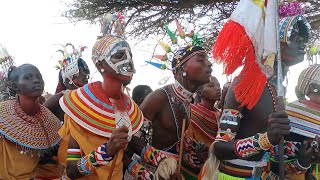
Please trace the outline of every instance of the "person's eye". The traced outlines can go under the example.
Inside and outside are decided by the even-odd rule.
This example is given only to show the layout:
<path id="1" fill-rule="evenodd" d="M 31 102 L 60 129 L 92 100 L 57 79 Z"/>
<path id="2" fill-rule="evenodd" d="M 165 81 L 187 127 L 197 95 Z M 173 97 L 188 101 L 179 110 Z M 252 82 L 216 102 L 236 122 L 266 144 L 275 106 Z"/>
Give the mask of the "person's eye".
<path id="1" fill-rule="evenodd" d="M 30 75 L 26 75 L 25 77 L 24 75 L 24 79 L 29 80 L 31 79 L 31 76 Z"/>

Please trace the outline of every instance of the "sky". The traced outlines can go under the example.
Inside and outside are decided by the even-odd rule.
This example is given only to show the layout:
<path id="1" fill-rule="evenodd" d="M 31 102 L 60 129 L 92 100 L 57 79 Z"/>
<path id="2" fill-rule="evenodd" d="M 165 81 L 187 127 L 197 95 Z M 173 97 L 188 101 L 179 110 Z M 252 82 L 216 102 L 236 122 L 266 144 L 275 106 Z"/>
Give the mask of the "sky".
<path id="1" fill-rule="evenodd" d="M 70 23 L 67 19 L 61 16 L 62 12 L 66 9 L 66 5 L 70 0 L 62 2 L 58 0 L 0 0 L 0 43 L 5 46 L 9 52 L 14 58 L 16 64 L 19 65 L 26 63 L 32 64 L 38 67 L 43 76 L 45 83 L 45 92 L 54 93 L 58 80 L 58 72 L 54 67 L 57 63 L 52 57 L 56 50 L 60 48 L 59 44 L 73 43 L 76 46 L 84 45 L 88 47 L 83 53 L 83 58 L 87 63 L 91 71 L 91 81 L 101 80 L 100 76 L 97 72 L 91 60 L 91 50 L 100 31 L 100 26 L 97 24 L 91 24 L 87 22 Z M 174 82 L 171 71 L 163 71 L 149 65 L 144 62 L 150 60 L 154 48 L 156 44 L 156 38 L 150 38 L 138 44 L 133 41 L 129 41 L 129 44 L 134 45 L 132 48 L 133 56 L 137 73 L 134 76 L 132 82 L 128 87 L 132 90 L 136 85 L 143 84 L 149 85 L 154 90 L 162 86 L 157 83 L 165 77 L 171 77 L 168 83 Z M 308 62 L 304 62 L 290 68 L 288 79 L 287 97 L 290 102 L 296 99 L 294 88 L 296 85 L 298 77 L 301 71 L 308 66 Z M 213 75 L 217 77 L 220 82 L 221 86 L 227 81 L 226 76 L 222 74 L 222 65 L 213 64 Z"/>

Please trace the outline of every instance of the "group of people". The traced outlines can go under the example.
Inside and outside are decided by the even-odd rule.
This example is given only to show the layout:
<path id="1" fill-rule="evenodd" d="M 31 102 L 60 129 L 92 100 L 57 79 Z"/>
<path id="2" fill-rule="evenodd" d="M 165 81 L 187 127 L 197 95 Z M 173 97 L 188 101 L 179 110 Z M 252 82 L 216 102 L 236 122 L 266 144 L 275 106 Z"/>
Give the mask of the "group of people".
<path id="1" fill-rule="evenodd" d="M 243 106 L 235 96 L 234 89 L 242 77 L 238 77 L 231 83 L 226 84 L 222 91 L 217 78 L 211 76 L 213 69 L 204 47 L 191 45 L 181 48 L 175 52 L 172 61 L 172 69 L 175 82 L 154 91 L 148 86 L 144 85 L 137 86 L 133 91 L 132 98 L 124 92 L 124 88 L 130 83 L 135 71 L 132 51 L 128 43 L 120 37 L 107 34 L 97 40 L 92 50 L 92 60 L 102 77 L 102 81 L 88 83 L 90 71 L 85 61 L 80 58 L 64 65 L 60 72 L 56 93 L 43 102 L 41 101 L 44 85 L 42 75 L 37 67 L 28 63 L 12 68 L 7 75 L 6 82 L 14 97 L 0 103 L 0 180 L 23 179 L 106 179 L 110 180 L 133 179 L 159 179 L 170 180 L 216 179 L 223 180 L 264 179 L 279 180 L 279 166 L 278 145 L 281 138 L 285 136 L 285 174 L 287 179 L 312 179 L 316 177 L 320 155 L 319 143 L 320 107 L 320 65 L 316 64 L 309 67 L 300 74 L 296 90 L 298 100 L 287 105 L 287 111 L 278 111 L 277 93 L 275 83 L 278 77 L 274 76 L 267 80 L 260 98 L 252 108 Z M 307 23 L 302 16 L 289 18 L 284 31 L 291 31 L 287 38 L 282 38 L 281 45 L 283 76 L 285 76 L 289 67 L 304 60 L 304 49 L 310 35 L 306 29 Z"/>

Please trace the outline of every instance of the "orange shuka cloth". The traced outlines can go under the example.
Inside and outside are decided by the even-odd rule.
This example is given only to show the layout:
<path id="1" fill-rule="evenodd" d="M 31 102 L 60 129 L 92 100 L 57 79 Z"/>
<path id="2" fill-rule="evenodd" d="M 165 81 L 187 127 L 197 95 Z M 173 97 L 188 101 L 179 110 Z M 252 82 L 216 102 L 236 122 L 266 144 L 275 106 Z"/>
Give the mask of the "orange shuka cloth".
<path id="1" fill-rule="evenodd" d="M 0 179 L 7 180 L 28 180 L 34 178 L 36 175 L 35 169 L 38 164 L 39 158 L 36 154 L 32 157 L 28 154 L 21 154 L 15 143 L 11 142 L 4 138 L 0 138 Z"/>
<path id="2" fill-rule="evenodd" d="M 67 115 L 65 115 L 65 119 L 64 124 L 60 130 L 59 134 L 63 139 L 60 145 L 58 153 L 59 162 L 62 164 L 66 164 L 68 144 L 67 142 L 69 141 L 70 135 L 76 140 L 83 154 L 86 155 L 90 153 L 98 147 L 104 143 L 108 142 L 109 139 L 105 137 L 99 136 L 88 131 L 81 127 Z M 96 173 L 86 176 L 79 178 L 79 180 L 105 180 L 110 172 L 112 161 L 106 166 L 97 169 Z M 123 175 L 123 164 L 122 160 L 123 156 L 123 151 L 118 152 L 118 157 L 116 161 L 115 167 L 112 173 L 112 180 L 121 180 Z"/>

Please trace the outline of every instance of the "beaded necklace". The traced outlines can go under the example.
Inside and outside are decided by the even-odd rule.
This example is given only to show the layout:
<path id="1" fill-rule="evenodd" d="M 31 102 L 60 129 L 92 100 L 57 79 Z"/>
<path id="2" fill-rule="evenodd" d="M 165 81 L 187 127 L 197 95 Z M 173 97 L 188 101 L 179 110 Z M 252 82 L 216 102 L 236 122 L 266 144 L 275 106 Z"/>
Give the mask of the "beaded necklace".
<path id="1" fill-rule="evenodd" d="M 119 100 L 114 100 L 109 98 L 102 90 L 102 82 L 93 82 L 82 87 L 76 90 L 71 91 L 64 94 L 63 98 L 60 99 L 60 105 L 63 111 L 75 121 L 79 125 L 83 128 L 97 135 L 109 138 L 111 137 L 113 131 L 117 126 L 116 121 L 124 118 L 120 125 L 125 123 L 127 125 L 131 124 L 132 128 L 132 135 L 139 131 L 143 123 L 144 118 L 142 113 L 138 106 L 134 102 L 133 100 L 123 93 L 122 94 L 122 98 Z M 132 122 L 128 122 L 129 119 Z"/>
<path id="2" fill-rule="evenodd" d="M 274 86 L 268 81 L 267 80 L 267 85 L 268 89 L 271 94 L 273 102 L 274 113 L 275 112 L 276 112 L 278 108 L 277 109 L 278 104 L 276 96 L 276 90 L 275 86 Z"/>
<path id="3" fill-rule="evenodd" d="M 112 104 L 114 108 L 114 112 L 116 127 L 118 128 L 122 126 L 126 126 L 127 127 L 129 131 L 128 132 L 128 140 L 130 141 L 132 137 L 133 133 L 132 132 L 132 127 L 131 122 L 128 111 L 126 108 L 126 99 L 127 99 L 123 94 L 119 101 L 118 100 L 110 98 L 109 99 L 109 100 Z"/>
<path id="4" fill-rule="evenodd" d="M 176 133 L 178 140 L 178 141 L 168 147 L 162 150 L 167 151 L 171 149 L 175 146 L 179 144 L 181 138 L 180 137 L 180 127 L 178 121 L 176 112 L 173 106 L 173 104 L 177 104 L 180 109 L 184 112 L 184 116 L 187 121 L 188 125 L 190 121 L 190 104 L 192 100 L 192 96 L 193 94 L 186 89 L 177 81 L 175 81 L 175 84 L 172 84 L 161 89 L 166 93 L 169 102 L 170 108 L 172 112 L 174 118 L 176 129 Z"/>
<path id="5" fill-rule="evenodd" d="M 18 101 L 17 100 L 14 104 L 14 109 L 17 115 L 22 119 L 30 123 L 39 123 L 39 120 L 38 119 L 42 118 L 45 113 L 45 108 L 40 106 L 38 112 L 33 116 L 29 116 L 31 115 L 26 114 L 20 105 Z"/>
<path id="6" fill-rule="evenodd" d="M 40 156 L 56 146 L 60 141 L 60 137 L 57 133 L 61 126 L 60 121 L 47 109 L 41 105 L 37 114 L 33 116 L 31 116 L 25 113 L 17 100 L 10 100 L 0 103 L 0 135 L 10 141 L 17 144 L 21 150 L 21 154 L 31 153 L 29 155 L 37 154 Z"/>

